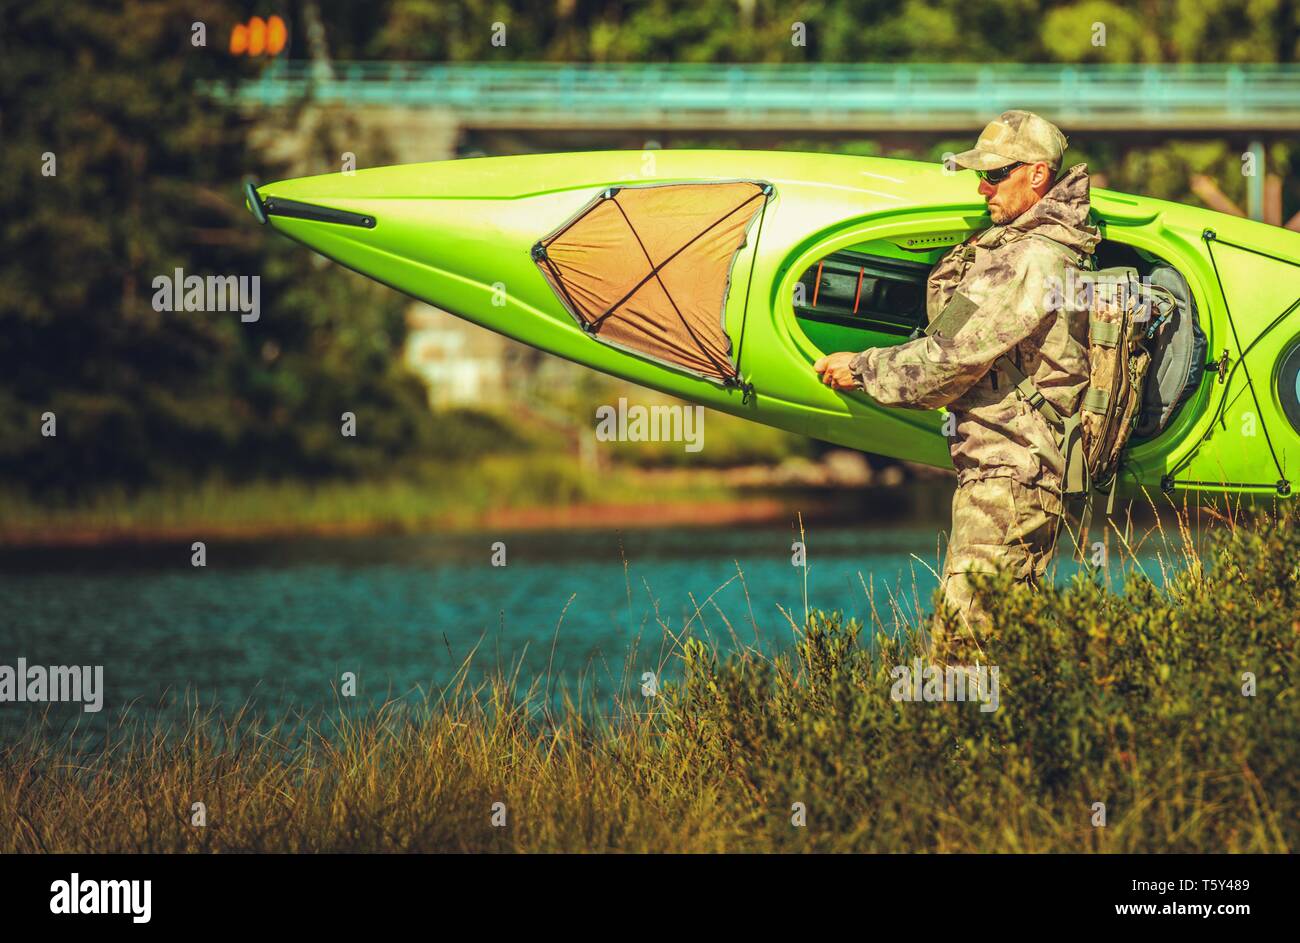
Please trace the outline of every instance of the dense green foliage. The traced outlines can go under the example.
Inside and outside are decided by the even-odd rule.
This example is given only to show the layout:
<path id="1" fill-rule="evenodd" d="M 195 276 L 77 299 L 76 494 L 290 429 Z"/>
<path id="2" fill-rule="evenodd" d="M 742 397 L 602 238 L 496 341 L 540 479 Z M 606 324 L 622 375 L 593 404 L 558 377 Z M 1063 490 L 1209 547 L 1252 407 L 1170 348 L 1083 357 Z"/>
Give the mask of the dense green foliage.
<path id="1" fill-rule="evenodd" d="M 1253 62 L 1294 61 L 1300 54 L 1300 6 L 1292 0 L 1228 0 L 1207 4 L 1151 0 L 1138 5 L 1100 0 L 1005 0 L 995 3 L 971 3 L 960 0 L 817 0 L 789 3 L 778 0 L 564 0 L 546 4 L 509 3 L 498 0 L 399 0 L 370 5 L 364 18 L 343 0 L 321 3 L 329 23 L 342 13 L 346 26 L 335 44 L 341 58 L 485 60 L 504 53 L 518 59 L 691 62 L 889 62 L 904 61 L 1085 62 Z M 493 22 L 507 24 L 507 46 L 493 46 Z M 1107 23 L 1107 44 L 1093 45 L 1093 23 Z M 806 26 L 806 44 L 791 42 L 795 23 Z"/>
<path id="2" fill-rule="evenodd" d="M 98 483 L 139 484 L 199 479 L 218 471 L 235 478 L 343 475 L 382 472 L 395 459 L 427 449 L 433 440 L 422 388 L 400 368 L 401 301 L 392 293 L 334 267 L 318 272 L 310 256 L 250 225 L 236 185 L 248 162 L 246 122 L 195 91 L 200 80 L 249 70 L 222 52 L 231 12 L 223 3 L 191 5 L 159 0 L 131 5 L 129 17 L 94 3 L 8 5 L 0 35 L 0 84 L 6 105 L 0 157 L 9 170 L 0 182 L 0 360 L 6 367 L 0 394 L 0 458 L 4 476 L 40 491 L 89 491 Z M 159 312 L 153 308 L 153 280 L 179 268 L 187 275 L 260 275 L 262 313 L 255 323 L 242 323 L 237 312 Z M 191 46 L 190 22 L 209 23 L 208 46 Z M 357 413 L 357 436 L 349 440 L 339 433 L 343 411 Z M 58 436 L 41 437 L 41 415 L 49 410 L 58 420 Z"/>
<path id="3" fill-rule="evenodd" d="M 158 729 L 86 758 L 35 734 L 0 751 L 0 851 L 735 850 L 1285 852 L 1300 844 L 1300 523 L 1292 512 L 1224 524 L 1204 566 L 1191 544 L 1166 546 L 1163 590 L 1134 569 L 1121 595 L 1087 580 L 1037 595 L 998 576 L 980 590 L 1005 633 L 987 659 L 1000 670 L 999 705 L 895 701 L 893 669 L 924 655 L 916 625 L 878 624 L 866 639 L 835 615 L 811 614 L 792 651 L 770 659 L 751 651 L 723 656 L 680 626 L 668 626 L 679 679 L 651 700 L 640 694 L 643 665 L 628 663 L 627 688 L 612 714 L 568 701 L 554 709 L 550 679 L 501 678 L 490 687 L 470 690 L 468 662 L 458 685 L 413 704 L 398 698 L 374 713 L 345 709 L 290 747 L 290 729 L 241 715 L 225 722 L 200 714 L 186 730 Z M 206 828 L 189 825 L 189 808 L 198 800 L 209 808 Z M 506 803 L 507 827 L 490 824 L 495 802 Z M 796 802 L 806 808 L 806 828 L 791 824 Z M 1252 697 L 1243 693 L 1248 671 L 1258 685 Z"/>

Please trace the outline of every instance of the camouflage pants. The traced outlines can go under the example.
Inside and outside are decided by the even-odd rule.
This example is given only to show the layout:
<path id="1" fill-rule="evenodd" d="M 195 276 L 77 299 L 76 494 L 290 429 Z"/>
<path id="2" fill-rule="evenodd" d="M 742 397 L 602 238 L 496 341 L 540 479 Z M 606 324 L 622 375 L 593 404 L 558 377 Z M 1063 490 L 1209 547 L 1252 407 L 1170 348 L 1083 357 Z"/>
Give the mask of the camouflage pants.
<path id="1" fill-rule="evenodd" d="M 952 525 L 942 580 L 943 603 L 957 611 L 958 638 L 948 637 L 936 618 L 933 634 L 934 656 L 956 659 L 975 656 L 996 633 L 987 613 L 974 597 L 967 574 L 974 572 L 991 572 L 1000 565 L 1009 568 L 1017 579 L 1036 586 L 1053 554 L 1061 521 L 1062 500 L 1058 492 L 1002 477 L 971 481 L 957 487 L 952 506 Z"/>

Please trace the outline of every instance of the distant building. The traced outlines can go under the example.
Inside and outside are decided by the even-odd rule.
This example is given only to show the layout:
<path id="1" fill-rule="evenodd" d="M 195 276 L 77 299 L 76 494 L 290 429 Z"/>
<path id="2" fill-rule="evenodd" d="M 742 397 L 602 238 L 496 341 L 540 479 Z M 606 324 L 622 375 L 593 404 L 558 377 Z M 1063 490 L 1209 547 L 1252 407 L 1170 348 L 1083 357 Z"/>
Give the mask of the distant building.
<path id="1" fill-rule="evenodd" d="M 403 354 L 405 362 L 425 383 L 431 408 L 459 405 L 479 405 L 501 402 L 505 380 L 505 347 L 514 343 L 499 335 L 426 304 L 414 301 L 406 310 L 407 335 Z"/>
<path id="2" fill-rule="evenodd" d="M 423 380 L 427 390 L 430 407 L 435 409 L 456 406 L 493 406 L 520 401 L 542 367 L 578 369 L 569 364 L 422 302 L 412 302 L 406 311 L 407 334 L 403 354 L 406 365 Z"/>

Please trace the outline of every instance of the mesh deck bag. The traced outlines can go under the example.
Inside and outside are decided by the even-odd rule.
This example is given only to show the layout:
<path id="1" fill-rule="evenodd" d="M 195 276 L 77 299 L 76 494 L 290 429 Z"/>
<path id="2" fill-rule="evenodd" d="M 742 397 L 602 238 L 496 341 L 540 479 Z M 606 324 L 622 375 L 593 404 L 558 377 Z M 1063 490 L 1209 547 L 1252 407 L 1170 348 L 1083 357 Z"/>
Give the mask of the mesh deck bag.
<path id="1" fill-rule="evenodd" d="M 727 385 L 742 386 L 723 319 L 733 262 L 745 244 L 749 228 L 760 215 L 772 190 L 771 185 L 749 181 L 729 181 L 608 188 L 571 220 L 533 246 L 532 256 L 557 296 L 583 329 L 603 342 Z"/>

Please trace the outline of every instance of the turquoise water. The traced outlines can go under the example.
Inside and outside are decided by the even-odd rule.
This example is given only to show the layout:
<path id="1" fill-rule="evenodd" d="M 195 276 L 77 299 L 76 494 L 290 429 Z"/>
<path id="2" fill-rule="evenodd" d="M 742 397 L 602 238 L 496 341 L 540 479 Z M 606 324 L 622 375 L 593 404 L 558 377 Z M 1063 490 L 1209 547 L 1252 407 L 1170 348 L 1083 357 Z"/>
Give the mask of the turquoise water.
<path id="1" fill-rule="evenodd" d="M 309 712 L 334 705 L 343 672 L 355 672 L 358 704 L 445 686 L 472 651 L 471 681 L 500 670 L 516 671 L 520 688 L 539 679 L 554 692 L 563 684 L 608 697 L 627 679 L 662 670 L 671 642 L 664 629 L 714 640 L 726 650 L 743 644 L 772 651 L 788 644 L 805 608 L 804 572 L 790 561 L 797 528 L 783 527 L 399 536 L 209 544 L 207 568 L 191 568 L 188 544 L 6 552 L 0 556 L 0 664 L 104 665 L 104 710 L 95 715 L 67 703 L 47 707 L 55 726 L 104 723 L 126 707 L 182 711 L 186 693 L 226 711 L 250 701 L 273 716 L 288 707 Z M 872 602 L 888 624 L 893 603 L 914 615 L 936 588 L 939 524 L 931 522 L 808 529 L 807 601 L 813 608 L 837 609 L 870 623 Z M 44 705 L 2 703 L 0 729 L 9 733 L 47 709 Z M 506 566 L 491 566 L 494 541 L 506 543 Z M 1062 563 L 1058 580 L 1074 569 Z"/>

